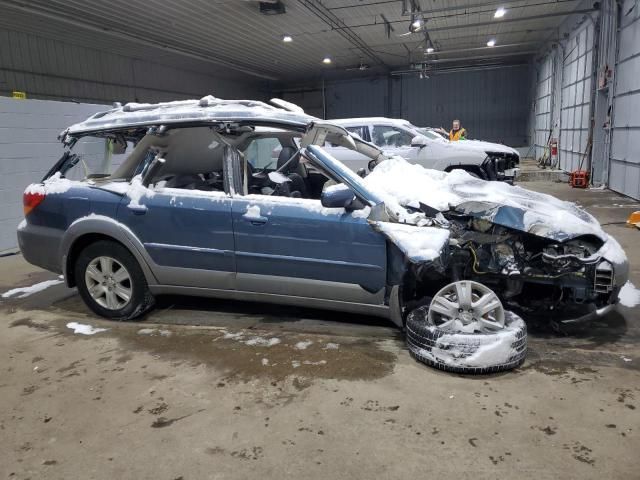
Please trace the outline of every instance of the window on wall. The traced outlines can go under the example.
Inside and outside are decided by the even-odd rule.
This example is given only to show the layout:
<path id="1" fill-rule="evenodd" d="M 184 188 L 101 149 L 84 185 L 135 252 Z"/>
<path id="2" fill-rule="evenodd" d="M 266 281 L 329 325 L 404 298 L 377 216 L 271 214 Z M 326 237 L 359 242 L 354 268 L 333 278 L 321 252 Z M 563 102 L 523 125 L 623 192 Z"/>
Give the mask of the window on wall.
<path id="1" fill-rule="evenodd" d="M 403 147 L 410 146 L 413 136 L 409 133 L 396 127 L 380 125 L 374 125 L 372 132 L 372 140 L 374 144 L 380 147 Z"/>

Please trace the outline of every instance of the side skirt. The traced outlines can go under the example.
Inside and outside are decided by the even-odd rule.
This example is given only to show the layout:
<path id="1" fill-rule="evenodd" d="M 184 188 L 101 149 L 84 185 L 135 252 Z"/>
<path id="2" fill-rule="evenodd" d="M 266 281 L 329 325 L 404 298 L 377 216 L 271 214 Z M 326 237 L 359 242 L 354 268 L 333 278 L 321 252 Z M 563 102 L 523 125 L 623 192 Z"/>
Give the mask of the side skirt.
<path id="1" fill-rule="evenodd" d="M 154 295 L 166 295 L 170 294 L 177 295 L 194 296 L 227 299 L 242 301 L 261 302 L 322 309 L 377 316 L 391 320 L 391 309 L 385 305 L 373 305 L 295 296 L 251 292 L 232 290 L 225 290 L 164 285 L 149 285 L 149 288 Z"/>

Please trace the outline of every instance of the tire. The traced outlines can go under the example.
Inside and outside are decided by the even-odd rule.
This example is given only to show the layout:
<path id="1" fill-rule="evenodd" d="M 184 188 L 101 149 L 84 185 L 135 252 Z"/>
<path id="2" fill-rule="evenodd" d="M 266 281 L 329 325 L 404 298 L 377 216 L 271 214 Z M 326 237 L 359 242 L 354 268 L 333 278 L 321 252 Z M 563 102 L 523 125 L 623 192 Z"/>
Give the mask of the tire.
<path id="1" fill-rule="evenodd" d="M 79 293 L 86 305 L 95 313 L 103 317 L 115 320 L 130 320 L 141 316 L 153 306 L 154 298 L 149 289 L 144 275 L 138 263 L 131 253 L 122 245 L 112 241 L 102 240 L 91 244 L 82 250 L 75 261 L 74 270 Z M 128 300 L 115 294 L 109 293 L 109 298 L 116 298 L 115 302 L 108 302 L 104 284 L 97 281 L 96 275 L 103 273 L 95 268 L 101 269 L 101 259 L 112 259 L 111 265 L 117 268 L 112 278 L 119 280 L 118 273 L 129 276 L 122 282 L 113 287 L 114 291 L 129 293 Z M 104 294 L 104 298 L 94 298 Z M 90 293 L 90 287 L 94 294 Z M 111 278 L 110 282 L 115 283 Z M 123 267 L 123 272 L 119 269 Z"/>
<path id="2" fill-rule="evenodd" d="M 427 322 L 429 306 L 423 306 L 411 311 L 406 320 L 406 342 L 411 355 L 417 360 L 435 368 L 448 372 L 470 374 L 489 374 L 508 370 L 518 367 L 524 362 L 527 351 L 527 332 L 525 322 L 513 312 L 505 311 L 505 329 L 489 333 L 454 333 L 443 330 Z"/>

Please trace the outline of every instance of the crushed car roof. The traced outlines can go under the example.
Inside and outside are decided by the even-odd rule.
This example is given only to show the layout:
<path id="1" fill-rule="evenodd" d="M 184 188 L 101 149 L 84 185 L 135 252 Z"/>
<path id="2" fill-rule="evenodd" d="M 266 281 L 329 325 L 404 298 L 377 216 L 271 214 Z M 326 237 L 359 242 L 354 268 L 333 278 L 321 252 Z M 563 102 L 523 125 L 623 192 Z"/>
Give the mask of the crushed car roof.
<path id="1" fill-rule="evenodd" d="M 295 126 L 302 126 L 317 119 L 300 111 L 293 111 L 283 108 L 278 108 L 260 101 L 246 100 L 224 100 L 209 95 L 197 100 L 186 100 L 152 104 L 130 103 L 102 112 L 98 112 L 84 121 L 71 126 L 61 133 L 61 139 L 67 134 L 73 136 L 114 129 L 133 127 L 141 127 L 162 124 L 172 124 L 205 121 L 237 121 L 258 120 L 262 122 L 271 122 Z"/>

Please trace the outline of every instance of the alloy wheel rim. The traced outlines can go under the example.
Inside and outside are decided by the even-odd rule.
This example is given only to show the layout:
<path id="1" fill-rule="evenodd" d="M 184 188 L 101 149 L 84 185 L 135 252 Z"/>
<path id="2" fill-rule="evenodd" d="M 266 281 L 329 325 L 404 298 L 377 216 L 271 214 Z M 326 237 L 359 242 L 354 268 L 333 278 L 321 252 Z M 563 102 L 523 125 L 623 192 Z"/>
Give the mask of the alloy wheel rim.
<path id="1" fill-rule="evenodd" d="M 429 323 L 445 331 L 472 333 L 477 332 L 486 333 L 493 332 L 503 329 L 505 324 L 505 315 L 503 306 L 497 295 L 489 288 L 477 282 L 465 280 L 452 283 L 440 290 L 434 297 L 430 305 L 427 318 Z"/>
<path id="2" fill-rule="evenodd" d="M 85 272 L 85 283 L 88 291 L 91 296 L 100 306 L 109 310 L 119 310 L 123 308 L 131 301 L 132 291 L 132 282 L 130 274 L 124 266 L 120 262 L 113 258 L 106 256 L 100 256 L 93 259 L 87 266 Z"/>

